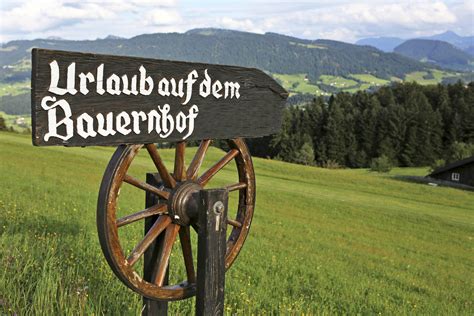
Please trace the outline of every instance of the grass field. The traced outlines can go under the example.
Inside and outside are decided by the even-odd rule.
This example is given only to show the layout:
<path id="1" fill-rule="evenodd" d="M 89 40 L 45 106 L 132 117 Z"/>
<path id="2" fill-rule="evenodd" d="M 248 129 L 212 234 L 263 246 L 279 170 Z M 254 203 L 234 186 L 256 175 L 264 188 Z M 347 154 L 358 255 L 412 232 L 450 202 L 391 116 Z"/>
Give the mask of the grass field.
<path id="1" fill-rule="evenodd" d="M 30 90 L 31 85 L 29 80 L 23 82 L 7 83 L 0 83 L 0 96 L 10 95 L 15 96 L 13 95 L 18 95 L 26 92 Z"/>
<path id="2" fill-rule="evenodd" d="M 424 85 L 436 84 L 441 83 L 443 79 L 448 78 L 459 76 L 459 73 L 448 72 L 435 69 L 431 69 L 429 72 L 425 71 L 419 71 L 410 73 L 405 76 L 405 81 L 411 82 L 413 81 L 419 84 Z"/>
<path id="3" fill-rule="evenodd" d="M 353 74 L 349 76 L 360 81 L 368 84 L 372 86 L 377 85 L 386 85 L 390 83 L 390 81 L 376 77 L 370 74 Z"/>
<path id="4" fill-rule="evenodd" d="M 25 58 L 14 64 L 12 65 L 14 69 L 14 71 L 18 72 L 23 71 L 27 71 L 31 70 L 31 60 L 27 58 Z"/>
<path id="5" fill-rule="evenodd" d="M 319 78 L 322 83 L 328 85 L 341 89 L 346 89 L 357 86 L 358 84 L 356 81 L 339 76 L 323 75 L 322 74 Z"/>
<path id="6" fill-rule="evenodd" d="M 1 111 L 0 112 L 0 116 L 4 118 L 7 127 L 12 127 L 15 131 L 20 132 L 22 132 L 28 128 L 31 128 L 31 116 L 29 115 L 16 115 L 6 114 L 5 112 Z M 18 118 L 24 118 L 24 122 L 16 122 Z M 21 126 L 17 124 L 17 123 L 21 123 Z"/>
<path id="7" fill-rule="evenodd" d="M 363 91 L 368 89 L 372 87 L 376 87 L 389 84 L 390 81 L 379 78 L 369 74 L 350 74 L 348 78 L 337 76 L 321 76 L 320 79 L 323 84 L 330 85 L 334 87 L 339 89 L 344 92 L 355 93 L 358 91 Z"/>
<path id="8" fill-rule="evenodd" d="M 318 86 L 312 84 L 305 80 L 306 74 L 272 74 L 273 77 L 279 79 L 284 87 L 291 93 L 307 93 L 317 95 L 321 95 L 322 93 Z"/>
<path id="9" fill-rule="evenodd" d="M 474 193 L 465 191 L 404 182 L 391 177 L 362 170 L 330 170 L 261 159 L 254 159 L 257 181 L 257 205 L 250 234 L 236 262 L 226 275 L 226 315 L 289 314 L 377 314 L 472 315 L 474 294 L 474 250 Z M 101 253 L 95 226 L 95 214 L 97 194 L 103 172 L 113 152 L 112 148 L 95 147 L 91 148 L 32 147 L 30 137 L 9 133 L 0 133 L 0 297 L 0 314 L 73 315 L 138 315 L 141 309 L 141 298 L 129 290 L 113 275 Z M 170 314 L 190 314 L 193 310 L 193 299 L 171 304 Z M 138 190 L 124 193 L 129 206 L 141 208 L 145 195 Z M 139 156 L 134 172 L 137 176 L 154 170 L 146 156 Z M 228 166 L 214 184 L 233 183 L 235 176 L 234 166 Z M 211 149 L 203 167 L 207 167 L 224 155 L 219 149 Z M 424 175 L 427 169 L 393 169 L 392 174 Z M 142 234 L 142 227 L 138 225 L 130 228 L 129 236 Z M 163 158 L 172 164 L 173 151 L 163 150 Z M 187 158 L 189 163 L 192 152 L 190 148 Z M 172 256 L 171 265 L 178 261 Z"/>
<path id="10" fill-rule="evenodd" d="M 314 49 L 327 49 L 327 46 L 323 45 L 311 44 L 301 43 L 293 42 L 289 41 L 290 45 L 295 45 L 307 48 Z"/>
<path id="11" fill-rule="evenodd" d="M 372 88 L 390 84 L 392 82 L 399 82 L 404 81 L 399 78 L 392 77 L 390 80 L 382 79 L 370 74 L 351 74 L 345 77 L 339 76 L 321 75 L 316 83 L 311 83 L 305 80 L 306 74 L 272 74 L 273 77 L 278 79 L 281 83 L 291 94 L 296 93 L 308 93 L 318 95 L 330 95 L 325 90 L 325 86 L 331 86 L 343 92 L 355 93 L 358 91 L 363 91 Z M 461 77 L 460 73 L 445 71 L 434 69 L 427 71 L 423 71 L 413 72 L 406 75 L 404 80 L 409 82 L 414 81 L 422 85 L 435 84 L 441 83 L 445 78 Z"/>

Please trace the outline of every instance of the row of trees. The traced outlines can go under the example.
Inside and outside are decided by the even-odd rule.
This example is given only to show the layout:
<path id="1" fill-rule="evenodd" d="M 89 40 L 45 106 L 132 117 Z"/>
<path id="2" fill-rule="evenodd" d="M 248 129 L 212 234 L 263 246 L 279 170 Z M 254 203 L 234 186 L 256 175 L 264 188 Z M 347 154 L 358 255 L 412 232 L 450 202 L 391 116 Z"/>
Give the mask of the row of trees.
<path id="1" fill-rule="evenodd" d="M 23 115 L 27 114 L 31 112 L 31 98 L 30 93 L 26 93 L 14 96 L 8 95 L 0 97 L 0 110 L 8 114 L 17 115 Z"/>
<path id="2" fill-rule="evenodd" d="M 322 98 L 317 98 L 307 105 L 298 107 L 294 106 L 285 109 L 282 130 L 279 134 L 249 141 L 249 146 L 253 154 L 257 156 L 275 158 L 290 162 L 305 164 L 315 164 L 323 166 L 340 165 L 350 167 L 368 167 L 374 158 L 385 156 L 396 166 L 422 166 L 431 165 L 438 159 L 453 159 L 453 148 L 462 144 L 474 144 L 474 82 L 466 86 L 460 82 L 452 85 L 421 86 L 414 83 L 401 83 L 381 88 L 374 92 L 359 92 L 354 94 L 340 93 L 331 97 L 326 101 Z"/>

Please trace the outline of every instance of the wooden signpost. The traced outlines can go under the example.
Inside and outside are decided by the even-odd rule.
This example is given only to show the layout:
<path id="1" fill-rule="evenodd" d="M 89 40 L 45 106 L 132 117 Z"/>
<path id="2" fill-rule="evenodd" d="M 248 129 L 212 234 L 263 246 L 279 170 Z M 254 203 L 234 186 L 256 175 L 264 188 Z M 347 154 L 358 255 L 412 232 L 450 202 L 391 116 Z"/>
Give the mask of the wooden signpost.
<path id="1" fill-rule="evenodd" d="M 102 145 L 112 145 L 210 139 L 225 139 L 239 137 L 257 137 L 277 132 L 281 124 L 281 111 L 287 93 L 269 77 L 259 70 L 238 67 L 90 54 L 32 49 L 32 101 L 33 143 L 40 146 L 49 145 L 79 146 Z"/>
<path id="2" fill-rule="evenodd" d="M 37 146 L 118 146 L 105 171 L 99 193 L 97 212 L 98 236 L 106 259 L 116 276 L 129 287 L 144 297 L 144 315 L 166 314 L 168 301 L 184 299 L 196 295 L 196 315 L 223 314 L 225 272 L 234 262 L 248 234 L 255 206 L 255 178 L 251 156 L 242 138 L 264 136 L 280 130 L 282 109 L 288 93 L 260 70 L 239 67 L 48 50 L 32 49 L 32 112 L 33 144 Z M 146 208 L 118 218 L 120 188 L 129 184 L 146 192 Z M 174 242 L 178 237 L 180 241 L 186 275 L 184 281 L 177 284 L 169 284 L 169 261 Z M 118 231 L 137 221 L 144 221 L 145 234 L 133 250 L 126 252 Z M 205 190 L 206 184 L 233 159 L 237 168 L 238 182 L 229 184 L 219 189 Z M 207 171 L 199 172 L 202 162 L 213 139 L 226 140 L 229 151 Z M 145 182 L 132 175 L 129 170 L 139 150 L 145 150 L 156 168 L 155 173 L 149 173 Z M 173 171 L 169 173 L 155 144 L 160 142 L 175 143 L 175 158 Z M 227 196 L 238 191 L 238 205 L 235 219 L 228 216 Z M 186 141 L 201 141 L 191 162 L 186 166 L 185 158 Z M 198 235 L 197 274 L 193 262 L 191 236 L 194 230 Z M 144 271 L 138 271 L 137 262 L 143 259 Z"/>

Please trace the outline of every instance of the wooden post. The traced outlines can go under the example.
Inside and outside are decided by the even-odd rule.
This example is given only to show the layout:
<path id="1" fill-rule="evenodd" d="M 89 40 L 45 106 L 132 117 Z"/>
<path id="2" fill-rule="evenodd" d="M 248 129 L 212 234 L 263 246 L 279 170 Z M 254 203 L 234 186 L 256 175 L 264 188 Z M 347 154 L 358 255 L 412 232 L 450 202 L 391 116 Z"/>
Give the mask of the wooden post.
<path id="1" fill-rule="evenodd" d="M 222 189 L 200 190 L 199 219 L 197 274 L 196 313 L 197 316 L 206 315 L 223 315 L 224 309 L 225 266 L 226 242 L 226 226 L 228 199 L 228 194 L 227 190 Z"/>
<path id="2" fill-rule="evenodd" d="M 153 276 L 154 269 L 158 263 L 161 253 L 164 236 L 164 232 L 157 237 L 157 238 L 146 251 L 144 255 L 144 279 L 147 281 L 151 281 Z M 143 305 L 142 316 L 163 316 L 167 315 L 168 309 L 168 302 L 164 301 L 156 301 L 143 297 Z M 158 173 L 147 173 L 146 178 L 146 183 L 157 186 L 161 183 L 161 179 Z M 146 192 L 146 198 L 145 207 L 147 208 L 157 204 L 159 199 L 156 195 Z M 145 219 L 145 235 L 156 220 L 158 216 L 153 216 Z M 165 278 L 164 284 L 168 284 L 168 271 Z"/>

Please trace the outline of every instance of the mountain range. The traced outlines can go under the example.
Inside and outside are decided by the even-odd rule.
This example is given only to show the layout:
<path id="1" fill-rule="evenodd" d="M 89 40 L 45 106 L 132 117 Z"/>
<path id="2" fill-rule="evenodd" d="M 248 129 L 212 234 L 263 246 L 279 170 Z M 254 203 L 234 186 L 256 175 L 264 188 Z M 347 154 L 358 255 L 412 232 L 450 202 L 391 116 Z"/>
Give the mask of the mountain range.
<path id="1" fill-rule="evenodd" d="M 9 82 L 30 78 L 30 50 L 34 47 L 54 49 L 156 58 L 255 67 L 271 73 L 288 74 L 307 74 L 309 80 L 315 82 L 321 75 L 344 76 L 351 74 L 369 74 L 383 79 L 402 78 L 408 73 L 434 68 L 396 53 L 385 53 L 373 47 L 357 45 L 329 40 L 306 40 L 274 33 L 259 34 L 219 29 L 196 29 L 183 33 L 162 33 L 141 35 L 128 39 L 116 37 L 94 40 L 71 41 L 60 39 L 44 39 L 11 41 L 2 45 L 0 49 L 0 81 Z"/>
<path id="2" fill-rule="evenodd" d="M 447 31 L 443 33 L 425 37 L 418 37 L 408 38 L 404 39 L 396 37 L 383 37 L 365 38 L 361 39 L 356 42 L 357 45 L 363 45 L 372 46 L 377 48 L 385 52 L 393 52 L 395 48 L 404 42 L 408 40 L 415 39 L 420 39 L 441 41 L 449 43 L 454 46 L 462 50 L 467 51 L 474 51 L 474 36 L 460 36 L 454 32 L 450 31 Z"/>
<path id="3" fill-rule="evenodd" d="M 393 37 L 363 38 L 355 43 L 364 46 L 371 46 L 379 49 L 385 52 L 395 52 L 418 61 L 433 63 L 441 67 L 454 70 L 467 71 L 474 71 L 474 36 L 460 36 L 452 31 L 448 31 L 443 33 L 427 37 L 408 39 Z"/>
<path id="4" fill-rule="evenodd" d="M 438 40 L 416 39 L 408 40 L 394 48 L 394 52 L 398 53 L 407 57 L 424 62 L 431 62 L 441 66 L 440 67 L 463 71 L 468 70 L 474 70 L 474 57 L 468 53 L 447 42 Z"/>

